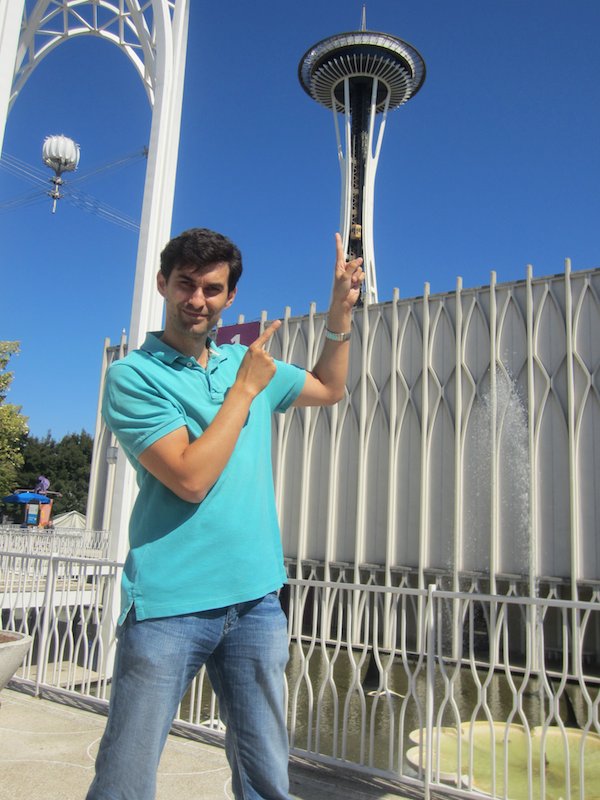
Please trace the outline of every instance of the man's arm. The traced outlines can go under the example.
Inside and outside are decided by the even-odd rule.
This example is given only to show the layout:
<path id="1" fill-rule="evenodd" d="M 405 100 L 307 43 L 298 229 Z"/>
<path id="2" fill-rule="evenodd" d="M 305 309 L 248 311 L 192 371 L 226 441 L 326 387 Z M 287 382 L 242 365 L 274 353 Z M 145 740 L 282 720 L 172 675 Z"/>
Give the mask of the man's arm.
<path id="1" fill-rule="evenodd" d="M 139 461 L 151 474 L 183 500 L 192 503 L 201 503 L 223 471 L 234 449 L 249 412 L 252 401 L 267 385 L 275 373 L 276 368 L 272 357 L 264 350 L 264 346 L 280 325 L 280 321 L 274 321 L 248 349 L 240 365 L 236 379 L 214 419 L 202 434 L 190 444 L 187 428 L 182 427 L 166 435 L 147 448 L 139 457 Z"/>
<path id="2" fill-rule="evenodd" d="M 293 405 L 298 406 L 310 406 L 331 405 L 343 398 L 348 369 L 350 342 L 346 341 L 341 342 L 325 339 L 323 349 L 315 367 L 307 373 L 304 388 Z M 340 234 L 336 234 L 336 259 L 332 295 L 327 321 L 327 329 L 334 333 L 350 333 L 352 318 L 352 310 L 360 295 L 360 288 L 364 278 L 361 257 L 346 263 Z"/>

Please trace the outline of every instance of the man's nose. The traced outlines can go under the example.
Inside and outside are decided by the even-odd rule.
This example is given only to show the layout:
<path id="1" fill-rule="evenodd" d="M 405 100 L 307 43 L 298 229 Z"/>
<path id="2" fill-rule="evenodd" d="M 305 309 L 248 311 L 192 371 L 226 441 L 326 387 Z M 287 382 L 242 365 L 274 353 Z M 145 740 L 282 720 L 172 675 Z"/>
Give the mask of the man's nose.
<path id="1" fill-rule="evenodd" d="M 197 287 L 191 294 L 189 298 L 189 303 L 196 307 L 202 307 L 205 303 L 205 299 L 202 287 Z"/>

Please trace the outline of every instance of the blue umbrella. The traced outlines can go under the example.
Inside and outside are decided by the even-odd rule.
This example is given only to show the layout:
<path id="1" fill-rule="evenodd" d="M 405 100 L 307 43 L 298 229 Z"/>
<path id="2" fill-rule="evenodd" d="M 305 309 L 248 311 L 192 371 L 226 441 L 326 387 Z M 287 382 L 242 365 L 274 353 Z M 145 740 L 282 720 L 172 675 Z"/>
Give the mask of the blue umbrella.
<path id="1" fill-rule="evenodd" d="M 24 504 L 32 502 L 37 502 L 41 504 L 45 504 L 50 503 L 50 498 L 45 495 L 27 491 L 12 494 L 2 498 L 2 502 L 7 503 L 11 503 Z"/>

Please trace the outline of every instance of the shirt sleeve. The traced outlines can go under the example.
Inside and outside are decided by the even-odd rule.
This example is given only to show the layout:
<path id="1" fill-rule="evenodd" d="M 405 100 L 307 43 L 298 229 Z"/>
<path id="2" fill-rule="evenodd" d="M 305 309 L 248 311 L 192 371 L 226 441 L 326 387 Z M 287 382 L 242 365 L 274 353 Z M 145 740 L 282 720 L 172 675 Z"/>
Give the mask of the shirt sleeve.
<path id="1" fill-rule="evenodd" d="M 170 401 L 162 396 L 152 384 L 148 382 L 140 371 L 122 362 L 115 362 L 108 370 L 103 394 L 102 413 L 108 427 L 115 435 L 129 457 L 137 460 L 142 452 L 159 439 L 186 424 L 182 410 Z"/>
<path id="2" fill-rule="evenodd" d="M 276 373 L 263 391 L 267 398 L 272 412 L 284 413 L 298 397 L 304 387 L 306 376 L 306 370 L 293 364 L 275 359 Z M 229 355 L 237 363 L 236 372 L 248 348 L 249 347 L 239 344 L 233 345 L 221 345 L 220 349 L 227 351 Z"/>
<path id="3" fill-rule="evenodd" d="M 306 378 L 306 371 L 298 366 L 284 362 L 275 360 L 276 372 L 267 387 L 271 403 L 271 407 L 273 411 L 282 413 L 286 411 L 298 397 L 303 389 Z"/>

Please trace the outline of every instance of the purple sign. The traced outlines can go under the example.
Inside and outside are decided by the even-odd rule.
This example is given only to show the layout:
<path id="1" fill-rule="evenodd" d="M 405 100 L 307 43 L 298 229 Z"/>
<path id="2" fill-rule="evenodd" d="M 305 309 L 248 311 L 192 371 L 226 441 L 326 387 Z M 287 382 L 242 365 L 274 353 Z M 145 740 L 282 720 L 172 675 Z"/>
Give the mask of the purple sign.
<path id="1" fill-rule="evenodd" d="M 217 335 L 216 342 L 217 346 L 224 344 L 240 344 L 249 346 L 257 339 L 260 334 L 260 322 L 256 321 L 241 324 L 222 326 L 217 329 Z"/>

